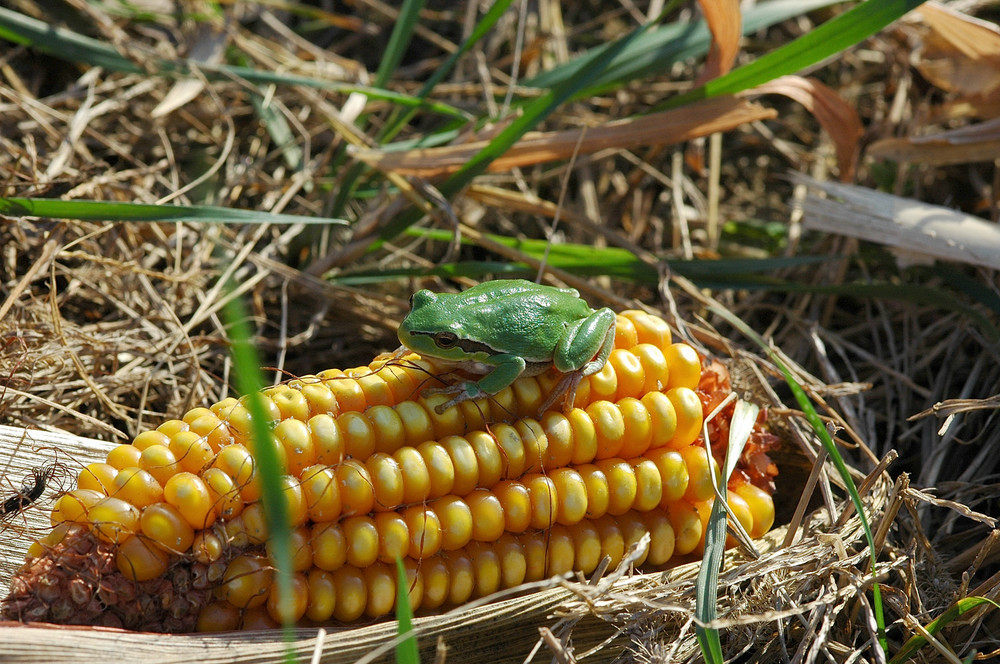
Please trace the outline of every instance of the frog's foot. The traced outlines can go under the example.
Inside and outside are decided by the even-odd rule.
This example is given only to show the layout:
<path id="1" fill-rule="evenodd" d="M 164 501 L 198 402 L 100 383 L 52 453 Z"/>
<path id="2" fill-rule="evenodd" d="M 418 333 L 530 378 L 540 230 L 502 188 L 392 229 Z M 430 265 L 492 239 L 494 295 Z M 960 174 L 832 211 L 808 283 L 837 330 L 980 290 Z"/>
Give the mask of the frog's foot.
<path id="1" fill-rule="evenodd" d="M 550 409 L 561 399 L 563 399 L 563 411 L 566 412 L 572 409 L 575 401 L 577 388 L 583 377 L 587 374 L 584 369 L 564 373 L 562 377 L 541 406 L 538 414 L 540 415 L 546 412 Z"/>
<path id="2" fill-rule="evenodd" d="M 423 391 L 423 395 L 427 396 L 440 395 L 456 395 L 447 401 L 437 405 L 434 409 L 437 414 L 443 414 L 447 409 L 466 401 L 478 399 L 484 396 L 483 391 L 479 388 L 475 382 L 468 381 L 464 381 L 449 386 L 428 388 Z"/>

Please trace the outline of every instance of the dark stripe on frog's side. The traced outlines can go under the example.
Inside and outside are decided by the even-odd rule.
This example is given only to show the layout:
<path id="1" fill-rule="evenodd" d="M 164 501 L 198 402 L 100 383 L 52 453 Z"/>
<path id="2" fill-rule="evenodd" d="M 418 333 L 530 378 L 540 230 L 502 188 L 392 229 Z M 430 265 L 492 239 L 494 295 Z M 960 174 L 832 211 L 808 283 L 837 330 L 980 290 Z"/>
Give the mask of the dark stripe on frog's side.
<path id="1" fill-rule="evenodd" d="M 482 353 L 488 356 L 498 354 L 497 351 L 486 344 L 472 340 L 466 340 L 460 339 L 454 344 L 453 348 L 460 348 L 465 352 L 470 354 L 475 353 Z M 526 368 L 522 375 L 529 376 L 538 375 L 553 365 L 551 359 L 547 360 L 535 361 L 525 358 Z M 434 337 L 436 332 L 426 332 L 414 331 L 410 334 L 414 336 L 419 335 Z"/>

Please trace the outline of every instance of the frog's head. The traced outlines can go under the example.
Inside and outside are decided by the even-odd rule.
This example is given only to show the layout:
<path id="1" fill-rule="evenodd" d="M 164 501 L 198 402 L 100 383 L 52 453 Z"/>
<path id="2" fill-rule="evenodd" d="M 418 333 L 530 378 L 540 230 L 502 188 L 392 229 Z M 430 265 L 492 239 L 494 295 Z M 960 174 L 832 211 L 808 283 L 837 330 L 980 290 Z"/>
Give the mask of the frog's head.
<path id="1" fill-rule="evenodd" d="M 467 359 L 468 355 L 462 344 L 462 327 L 445 301 L 447 297 L 422 289 L 411 296 L 411 310 L 398 327 L 398 337 L 402 345 L 417 353 L 434 358 L 459 362 Z"/>

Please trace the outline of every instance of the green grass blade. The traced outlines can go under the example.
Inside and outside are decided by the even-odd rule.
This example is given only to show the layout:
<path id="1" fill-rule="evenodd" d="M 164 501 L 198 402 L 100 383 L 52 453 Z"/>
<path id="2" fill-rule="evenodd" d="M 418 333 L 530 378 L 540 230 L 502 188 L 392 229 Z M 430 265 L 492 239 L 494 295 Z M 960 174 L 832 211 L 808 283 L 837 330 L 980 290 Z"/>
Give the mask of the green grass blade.
<path id="1" fill-rule="evenodd" d="M 753 61 L 676 98 L 670 100 L 664 107 L 674 107 L 696 100 L 734 93 L 751 88 L 784 75 L 795 73 L 860 42 L 890 24 L 921 4 L 925 0 L 867 0 L 810 31 L 797 39 Z"/>
<path id="2" fill-rule="evenodd" d="M 141 69 L 109 45 L 66 29 L 53 27 L 44 22 L 4 8 L 0 7 L 0 37 L 76 64 L 85 64 L 128 73 L 142 73 Z M 444 103 L 430 101 L 376 87 L 359 85 L 231 65 L 218 65 L 188 61 L 171 61 L 152 59 L 152 66 L 159 74 L 176 78 L 189 76 L 195 68 L 211 80 L 231 80 L 235 77 L 257 84 L 300 85 L 346 93 L 359 92 L 371 98 L 390 102 L 405 107 L 419 108 L 451 117 L 468 119 L 467 113 Z"/>
<path id="3" fill-rule="evenodd" d="M 260 363 L 252 341 L 252 331 L 247 322 L 247 312 L 240 298 L 229 298 L 223 311 L 231 341 L 231 354 L 234 364 L 234 374 L 237 390 L 246 397 L 245 404 L 251 416 L 251 449 L 255 462 L 254 471 L 260 475 L 261 499 L 269 532 L 268 536 L 269 552 L 275 567 L 275 591 L 279 594 L 281 605 L 293 605 L 291 532 L 287 510 L 287 502 L 281 484 L 281 468 L 270 421 L 260 390 L 264 383 L 259 369 Z M 291 628 L 293 624 L 283 624 L 284 638 L 289 645 L 285 653 L 285 661 L 296 661 L 289 644 L 295 639 Z"/>
<path id="4" fill-rule="evenodd" d="M 396 612 L 398 625 L 397 632 L 400 637 L 412 632 L 413 611 L 409 601 L 408 592 L 408 579 L 401 559 L 397 556 L 396 560 L 397 576 L 397 608 Z M 420 664 L 419 652 L 416 637 L 412 634 L 396 646 L 396 664 Z"/>
<path id="5" fill-rule="evenodd" d="M 508 149 L 527 132 L 535 127 L 575 94 L 587 85 L 593 76 L 598 75 L 616 55 L 634 39 L 644 33 L 654 23 L 647 23 L 632 31 L 628 36 L 615 42 L 592 63 L 592 69 L 578 72 L 524 105 L 520 114 L 462 167 L 437 188 L 446 199 L 452 197 L 486 169 L 488 165 Z M 423 213 L 418 209 L 410 207 L 382 229 L 379 235 L 383 241 L 394 238 L 422 217 Z"/>
<path id="6" fill-rule="evenodd" d="M 931 636 L 935 635 L 950 623 L 964 614 L 985 604 L 1000 609 L 1000 604 L 986 597 L 966 597 L 958 601 L 942 614 L 927 625 L 925 629 Z M 903 664 L 911 660 L 918 650 L 927 643 L 927 639 L 921 634 L 916 634 L 909 639 L 889 662 L 889 664 Z"/>
<path id="7" fill-rule="evenodd" d="M 705 549 L 696 587 L 696 618 L 702 623 L 709 623 L 717 617 L 718 582 L 720 568 L 724 557 L 727 537 L 727 511 L 725 505 L 728 480 L 737 465 L 751 433 L 760 407 L 739 399 L 735 404 L 730 426 L 725 459 L 722 469 L 722 480 L 716 487 L 716 498 L 706 528 Z M 724 660 L 721 648 L 721 641 L 718 629 L 695 624 L 696 636 L 705 661 L 712 664 L 721 664 Z"/>
<path id="8" fill-rule="evenodd" d="M 274 214 L 250 210 L 212 206 L 186 206 L 79 200 L 42 199 L 10 197 L 0 199 L 0 215 L 12 217 L 47 217 L 78 220 L 103 221 L 186 222 L 259 224 L 264 223 L 299 224 L 346 224 L 346 220 L 324 217 L 307 217 L 298 215 Z"/>
<path id="9" fill-rule="evenodd" d="M 424 0 L 404 0 L 389 40 L 378 67 L 374 81 L 374 87 L 385 87 L 401 61 L 411 41 L 415 28 L 419 21 L 419 13 L 424 6 Z"/>
<path id="10" fill-rule="evenodd" d="M 0 7 L 0 38 L 16 43 L 29 46 L 39 51 L 71 62 L 85 64 L 128 73 L 141 73 L 141 69 L 122 55 L 112 46 L 66 29 L 52 26 L 44 22 L 6 8 Z"/>
<path id="11" fill-rule="evenodd" d="M 711 36 L 704 21 L 693 23 L 673 23 L 656 28 L 636 39 L 610 63 L 603 73 L 594 77 L 588 86 L 576 94 L 574 98 L 585 97 L 618 88 L 631 81 L 669 71 L 674 64 L 686 59 L 706 55 L 711 43 Z M 835 3 L 838 0 L 778 0 L 773 2 L 760 3 L 743 13 L 742 32 L 745 36 L 780 22 Z M 542 88 L 556 85 L 580 70 L 587 69 L 600 50 L 608 47 L 602 45 L 580 55 L 570 62 L 550 69 L 524 81 L 522 85 Z"/>
<path id="12" fill-rule="evenodd" d="M 713 306 L 708 308 L 732 325 L 764 350 L 783 375 L 801 410 L 832 461 L 846 487 L 859 518 L 868 544 L 872 574 L 876 573 L 877 565 L 874 537 L 855 484 L 846 465 L 829 432 L 803 389 L 794 378 L 790 371 L 764 340 L 740 319 L 727 310 Z M 887 653 L 887 645 L 884 614 L 879 583 L 873 579 L 873 608 L 878 630 L 878 641 L 883 653 Z"/>

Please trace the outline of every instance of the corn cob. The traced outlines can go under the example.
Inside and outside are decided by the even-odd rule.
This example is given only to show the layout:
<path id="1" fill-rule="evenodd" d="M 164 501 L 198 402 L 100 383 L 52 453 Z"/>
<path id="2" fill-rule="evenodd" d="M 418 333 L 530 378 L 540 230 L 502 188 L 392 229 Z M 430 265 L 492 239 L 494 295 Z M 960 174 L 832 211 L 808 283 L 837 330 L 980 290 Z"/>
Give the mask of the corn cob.
<path id="1" fill-rule="evenodd" d="M 294 601 L 284 606 L 270 590 L 274 573 L 249 435 L 250 414 L 239 399 L 226 399 L 208 408 L 196 408 L 111 450 L 104 463 L 90 464 L 79 472 L 78 488 L 61 496 L 52 512 L 53 531 L 31 546 L 25 567 L 15 578 L 2 612 L 13 618 L 97 623 L 167 631 L 210 630 L 272 626 L 283 620 L 316 623 L 382 616 L 394 610 L 396 557 L 405 561 L 411 605 L 429 610 L 558 573 L 593 571 L 605 555 L 616 565 L 631 544 L 650 531 L 653 540 L 641 565 L 658 566 L 699 549 L 713 496 L 711 476 L 719 466 L 698 441 L 704 413 L 729 390 L 727 375 L 714 363 L 703 375 L 701 358 L 689 345 L 673 343 L 663 320 L 634 310 L 617 316 L 616 348 L 601 371 L 582 380 L 572 409 L 535 414 L 558 375 L 523 378 L 490 400 L 462 404 L 437 414 L 439 399 L 418 396 L 422 383 L 438 369 L 420 358 L 397 366 L 378 359 L 367 367 L 307 376 L 264 390 L 292 531 Z M 759 427 L 752 455 L 730 482 L 729 505 L 753 537 L 765 533 L 775 518 L 766 459 L 769 436 Z"/>

